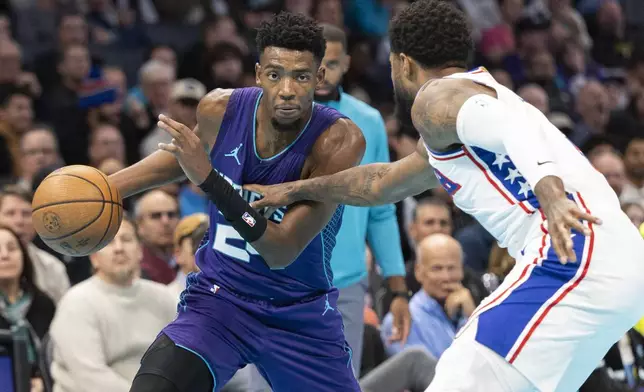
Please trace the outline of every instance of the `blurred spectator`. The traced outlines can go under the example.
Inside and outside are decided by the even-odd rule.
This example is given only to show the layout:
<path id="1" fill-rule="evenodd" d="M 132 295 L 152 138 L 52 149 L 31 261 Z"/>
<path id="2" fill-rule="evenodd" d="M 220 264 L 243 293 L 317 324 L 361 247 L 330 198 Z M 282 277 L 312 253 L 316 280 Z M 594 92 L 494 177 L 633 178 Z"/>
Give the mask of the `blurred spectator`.
<path id="1" fill-rule="evenodd" d="M 179 62 L 178 78 L 195 78 L 200 80 L 203 75 L 203 68 L 206 63 L 206 57 L 218 43 L 227 43 L 236 46 L 242 53 L 247 54 L 249 50 L 248 45 L 240 35 L 237 26 L 232 18 L 228 16 L 213 18 L 204 24 L 201 40 L 193 45 L 187 52 L 182 55 Z"/>
<path id="2" fill-rule="evenodd" d="M 510 272 L 516 263 L 515 259 L 510 256 L 506 248 L 500 248 L 497 242 L 493 246 L 490 252 L 487 272 L 483 275 L 482 280 L 485 287 L 490 293 L 496 290 Z"/>
<path id="3" fill-rule="evenodd" d="M 21 134 L 30 127 L 33 119 L 33 113 L 31 107 L 31 99 L 26 90 L 12 85 L 0 85 L 0 177 L 6 179 L 16 178 L 20 176 L 20 164 L 21 158 L 19 144 Z"/>
<path id="4" fill-rule="evenodd" d="M 176 313 L 176 300 L 163 285 L 139 279 L 142 251 L 134 225 L 129 219 L 124 219 L 116 236 L 107 246 L 90 256 L 95 272 L 93 277 L 73 287 L 60 303 L 51 326 L 51 334 L 53 349 L 52 375 L 55 382 L 55 391 L 60 392 L 110 391 L 127 392 L 140 365 L 141 358 L 160 330 L 173 319 Z"/>
<path id="5" fill-rule="evenodd" d="M 141 265 L 144 277 L 163 284 L 170 284 L 176 277 L 177 271 L 176 264 L 173 259 L 174 247 L 173 237 L 178 221 L 179 215 L 177 201 L 165 192 L 157 190 L 145 192 L 137 202 L 134 210 L 137 226 L 137 231 L 143 246 L 143 257 Z"/>
<path id="6" fill-rule="evenodd" d="M 293 13 L 300 13 L 307 16 L 311 16 L 313 8 L 314 0 L 284 0 L 284 10 Z"/>
<path id="7" fill-rule="evenodd" d="M 622 110 L 611 113 L 610 121 L 607 126 L 607 131 L 612 135 L 613 139 L 618 145 L 617 147 L 623 150 L 631 139 L 639 135 L 644 135 L 644 92 L 639 92 L 634 95 L 627 107 Z"/>
<path id="8" fill-rule="evenodd" d="M 579 120 L 572 135 L 570 135 L 571 141 L 581 148 L 589 141 L 591 137 L 605 134 L 610 115 L 607 91 L 598 81 L 590 80 L 581 88 L 577 96 L 576 107 L 576 111 L 579 116 Z"/>
<path id="9" fill-rule="evenodd" d="M 108 176 L 117 172 L 125 168 L 124 162 L 118 160 L 114 158 L 107 158 L 100 163 L 97 168 L 102 172 Z"/>
<path id="10" fill-rule="evenodd" d="M 601 150 L 588 154 L 588 158 L 594 168 L 602 174 L 605 178 L 618 197 L 622 198 L 623 191 L 627 181 L 624 162 L 621 157 L 617 152 L 609 150 Z"/>
<path id="11" fill-rule="evenodd" d="M 133 122 L 137 132 L 125 133 L 128 161 L 135 162 L 139 160 L 139 151 L 138 147 L 143 139 L 156 127 L 157 119 L 160 114 L 167 113 L 172 85 L 175 80 L 175 72 L 173 68 L 165 63 L 155 60 L 150 60 L 143 65 L 139 71 L 139 81 L 141 90 L 145 99 L 145 103 L 136 98 L 136 94 L 130 94 L 125 104 L 125 111 L 128 116 Z"/>
<path id="12" fill-rule="evenodd" d="M 544 114 L 547 115 L 550 111 L 549 103 L 549 99 L 547 95 L 545 90 L 540 86 L 536 84 L 528 84 L 523 86 L 517 90 L 517 94 L 523 99 L 538 109 Z"/>
<path id="13" fill-rule="evenodd" d="M 572 6 L 572 0 L 548 0 L 549 10 L 550 10 L 553 21 L 562 24 L 570 35 L 570 39 L 580 46 L 585 50 L 591 49 L 592 41 L 587 30 L 586 24 L 583 18 L 576 9 Z"/>
<path id="14" fill-rule="evenodd" d="M 621 208 L 635 226 L 636 227 L 640 227 L 644 222 L 644 207 L 642 204 L 634 203 L 624 203 Z"/>
<path id="15" fill-rule="evenodd" d="M 31 189 L 33 176 L 45 167 L 62 163 L 62 159 L 59 152 L 58 141 L 55 134 L 51 128 L 45 125 L 36 125 L 22 135 L 20 142 L 21 162 L 21 175 L 19 184 L 27 189 Z"/>
<path id="16" fill-rule="evenodd" d="M 42 92 L 42 88 L 35 74 L 22 70 L 22 55 L 20 46 L 9 37 L 5 38 L 0 38 L 0 83 L 14 84 L 22 87 L 28 91 L 34 97 L 39 97 Z"/>
<path id="17" fill-rule="evenodd" d="M 51 65 L 59 64 L 61 58 L 65 57 L 64 54 L 68 47 L 76 45 L 86 47 L 89 42 L 89 33 L 87 24 L 83 15 L 70 13 L 61 16 L 58 21 L 57 34 L 57 47 L 38 56 L 34 62 L 34 70 L 44 90 L 47 91 L 56 85 L 60 82 L 59 69 Z"/>
<path id="18" fill-rule="evenodd" d="M 314 9 L 315 8 L 313 16 L 319 23 L 323 24 L 327 24 L 342 28 L 344 27 L 344 15 L 342 7 L 342 2 L 339 0 L 316 0 Z"/>
<path id="19" fill-rule="evenodd" d="M 640 136 L 631 140 L 626 149 L 624 160 L 627 178 L 628 180 L 623 188 L 622 199 L 625 202 L 635 202 L 644 203 L 644 137 Z"/>
<path id="20" fill-rule="evenodd" d="M 416 278 L 422 284 L 422 289 L 411 298 L 410 305 L 410 310 L 412 317 L 411 329 L 405 347 L 420 345 L 424 346 L 435 358 L 439 358 L 452 342 L 458 329 L 463 326 L 466 320 L 473 312 L 476 307 L 470 291 L 462 286 L 461 282 L 463 278 L 463 264 L 461 247 L 455 239 L 445 234 L 435 234 L 426 238 L 418 245 L 417 252 L 418 258 L 415 269 Z M 404 349 L 399 342 L 391 342 L 390 337 L 394 334 L 391 313 L 383 319 L 382 338 L 391 354 L 400 352 Z"/>
<path id="21" fill-rule="evenodd" d="M 565 111 L 568 106 L 569 98 L 562 92 L 561 87 L 556 78 L 557 74 L 556 66 L 552 54 L 546 50 L 542 50 L 529 56 L 527 60 L 526 77 L 527 82 L 536 84 L 543 88 L 547 95 L 549 102 L 549 106 L 552 110 Z"/>
<path id="22" fill-rule="evenodd" d="M 392 6 L 399 1 L 391 0 L 349 0 L 345 2 L 346 24 L 350 30 L 358 34 L 363 34 L 367 36 L 377 37 L 381 37 L 387 34 L 387 26 L 391 16 Z"/>
<path id="23" fill-rule="evenodd" d="M 632 45 L 626 36 L 625 25 L 621 6 L 618 1 L 603 1 L 597 11 L 593 34 L 593 38 L 592 57 L 600 64 L 606 67 L 623 67 L 627 64 L 627 60 L 632 50 Z"/>
<path id="24" fill-rule="evenodd" d="M 511 90 L 514 90 L 514 84 L 511 77 L 508 72 L 502 69 L 494 69 L 489 71 L 491 74 L 497 82 Z"/>
<path id="25" fill-rule="evenodd" d="M 627 69 L 627 84 L 629 88 L 632 95 L 643 92 L 644 90 L 644 45 L 640 45 L 635 47 L 633 52 L 630 58 Z"/>
<path id="26" fill-rule="evenodd" d="M 206 55 L 205 62 L 205 67 L 201 79 L 204 80 L 207 90 L 211 90 L 217 88 L 238 88 L 243 86 L 244 59 L 242 53 L 237 46 L 227 43 L 222 42 L 215 45 L 211 51 Z"/>
<path id="27" fill-rule="evenodd" d="M 0 224 L 13 230 L 19 237 L 25 247 L 32 262 L 34 273 L 34 282 L 36 286 L 51 298 L 54 302 L 58 302 L 70 286 L 64 263 L 49 253 L 37 247 L 33 242 L 36 235 L 32 221 L 32 194 L 20 186 L 10 185 L 0 189 Z"/>
<path id="28" fill-rule="evenodd" d="M 43 98 L 44 111 L 43 115 L 47 120 L 55 119 L 63 113 L 69 113 L 71 109 L 76 109 L 78 106 L 79 98 L 82 92 L 83 82 L 90 72 L 91 61 L 88 49 L 85 45 L 70 44 L 66 48 L 62 50 L 61 55 L 53 64 L 57 64 L 58 75 L 60 76 L 60 81 L 50 88 Z"/>
<path id="29" fill-rule="evenodd" d="M 114 159 L 123 164 L 126 164 L 125 145 L 121 132 L 115 127 L 109 124 L 101 124 L 91 131 L 89 141 L 89 151 L 88 149 L 89 164 L 94 167 L 97 167 L 109 158 Z"/>
<path id="30" fill-rule="evenodd" d="M 170 96 L 170 101 L 167 114 L 173 119 L 185 125 L 190 129 L 194 129 L 197 125 L 196 110 L 200 100 L 206 95 L 206 87 L 196 79 L 183 79 L 178 81 L 174 82 Z M 156 126 L 153 131 L 148 134 L 141 144 L 141 156 L 145 157 L 157 151 L 159 143 L 168 143 L 173 139 L 167 132 Z"/>
<path id="31" fill-rule="evenodd" d="M 209 224 L 209 216 L 206 214 L 194 214 L 182 219 L 178 224 L 174 233 L 174 253 L 176 262 L 179 268 L 177 276 L 173 282 L 168 285 L 168 287 L 177 299 L 186 286 L 186 278 L 188 274 L 198 272 L 199 270 L 195 262 L 195 254 L 208 230 Z"/>
<path id="32" fill-rule="evenodd" d="M 170 47 L 166 45 L 156 45 L 151 48 L 147 57 L 149 61 L 153 61 L 165 64 L 173 69 L 175 74 L 177 70 L 177 63 L 176 52 Z M 140 105 L 145 106 L 149 104 L 148 100 L 142 89 L 141 84 L 132 88 L 128 93 L 129 100 L 136 99 Z M 139 82 L 141 82 L 141 75 L 139 72 Z"/>
<path id="33" fill-rule="evenodd" d="M 23 243 L 19 239 L 16 233 L 6 227 L 0 226 L 0 275 L 0 329 L 7 330 L 14 327 L 28 342 L 28 356 L 27 360 L 31 368 L 29 372 L 32 379 L 32 391 L 42 391 L 41 371 L 39 365 L 41 350 L 41 341 L 47 333 L 54 316 L 55 306 L 51 299 L 40 291 L 34 283 L 34 272 L 31 259 Z M 7 386 L 5 379 L 3 386 Z"/>

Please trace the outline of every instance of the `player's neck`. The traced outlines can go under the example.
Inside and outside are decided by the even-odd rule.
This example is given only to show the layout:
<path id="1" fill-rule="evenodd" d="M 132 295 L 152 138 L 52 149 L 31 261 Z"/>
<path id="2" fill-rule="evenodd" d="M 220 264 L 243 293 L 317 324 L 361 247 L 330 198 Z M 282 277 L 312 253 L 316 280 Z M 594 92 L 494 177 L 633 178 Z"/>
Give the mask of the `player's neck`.
<path id="1" fill-rule="evenodd" d="M 304 112 L 299 120 L 294 123 L 289 129 L 277 129 L 274 125 L 271 118 L 270 111 L 265 108 L 260 102 L 256 117 L 256 128 L 255 141 L 259 155 L 263 157 L 268 157 L 273 156 L 279 153 L 292 143 L 305 128 L 312 115 L 313 106 Z"/>
<path id="2" fill-rule="evenodd" d="M 467 69 L 459 67 L 449 67 L 445 68 L 438 68 L 420 69 L 418 73 L 418 90 L 429 81 L 434 79 L 438 79 L 443 78 L 449 76 L 453 74 L 467 72 Z"/>

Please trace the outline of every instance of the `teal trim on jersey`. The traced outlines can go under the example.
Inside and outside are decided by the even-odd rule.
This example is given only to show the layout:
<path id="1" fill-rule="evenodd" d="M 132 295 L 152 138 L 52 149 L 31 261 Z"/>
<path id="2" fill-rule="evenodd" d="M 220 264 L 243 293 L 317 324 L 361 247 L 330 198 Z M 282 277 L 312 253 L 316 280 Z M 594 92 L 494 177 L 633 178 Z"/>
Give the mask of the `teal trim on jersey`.
<path id="1" fill-rule="evenodd" d="M 186 350 L 196 355 L 197 356 L 205 363 L 209 370 L 213 378 L 213 387 L 212 392 L 216 392 L 217 380 L 216 382 L 217 379 L 213 370 L 210 363 L 200 354 L 193 350 L 189 348 L 179 344 L 176 344 L 176 346 Z"/>
<path id="2" fill-rule="evenodd" d="M 375 260 L 380 267 L 383 276 L 405 276 L 405 268 L 402 254 L 399 230 L 394 205 L 390 204 L 382 206 L 366 207 L 345 206 L 342 219 L 342 224 L 336 238 L 336 243 L 332 253 L 330 261 L 334 287 L 343 288 L 348 287 L 362 281 L 367 275 L 365 255 L 365 243 L 369 242 L 373 252 Z M 378 162 L 389 162 L 389 151 L 385 125 L 381 115 L 377 110 L 363 102 L 341 91 L 339 100 L 326 102 L 322 104 L 335 109 L 353 121 L 362 131 L 366 141 L 366 149 L 360 165 Z"/>
<path id="3" fill-rule="evenodd" d="M 312 107 L 311 115 L 304 128 L 292 142 L 288 146 L 278 153 L 270 157 L 266 158 L 261 158 L 257 152 L 256 141 L 256 131 L 257 117 L 256 119 L 257 112 L 263 93 L 261 91 L 256 101 L 255 108 L 253 114 L 253 149 L 256 156 L 260 161 L 270 161 L 280 156 L 286 152 L 295 145 L 295 144 L 308 129 L 310 123 L 313 117 L 313 113 L 315 102 Z"/>

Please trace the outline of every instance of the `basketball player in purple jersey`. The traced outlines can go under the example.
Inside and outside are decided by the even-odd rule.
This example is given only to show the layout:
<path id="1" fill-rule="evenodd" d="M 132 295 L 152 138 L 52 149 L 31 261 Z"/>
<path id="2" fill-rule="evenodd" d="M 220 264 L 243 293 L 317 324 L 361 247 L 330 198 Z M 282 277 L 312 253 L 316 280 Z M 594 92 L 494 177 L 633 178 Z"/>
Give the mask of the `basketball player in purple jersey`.
<path id="1" fill-rule="evenodd" d="M 141 366 L 130 392 L 194 392 L 219 391 L 236 371 L 250 363 L 254 363 L 276 391 L 360 391 L 351 368 L 351 351 L 344 338 L 340 313 L 335 309 L 338 292 L 333 288 L 329 261 L 341 220 L 342 208 L 335 204 L 307 202 L 261 214 L 252 209 L 248 203 L 260 198 L 256 193 L 242 191 L 242 184 L 273 184 L 331 174 L 358 165 L 366 144 L 359 129 L 335 110 L 313 103 L 315 88 L 323 82 L 324 71 L 319 66 L 326 50 L 322 30 L 314 21 L 303 16 L 281 13 L 258 30 L 257 41 L 260 59 L 256 67 L 257 88 L 212 91 L 198 106 L 198 126 L 194 131 L 162 115 L 158 124 L 173 136 L 173 142 L 159 145 L 161 151 L 110 177 L 123 193 L 128 196 L 186 176 L 209 196 L 211 225 L 206 239 L 195 255 L 201 272 L 188 277 L 186 289 L 180 297 L 177 319 L 165 328 L 143 357 Z"/>

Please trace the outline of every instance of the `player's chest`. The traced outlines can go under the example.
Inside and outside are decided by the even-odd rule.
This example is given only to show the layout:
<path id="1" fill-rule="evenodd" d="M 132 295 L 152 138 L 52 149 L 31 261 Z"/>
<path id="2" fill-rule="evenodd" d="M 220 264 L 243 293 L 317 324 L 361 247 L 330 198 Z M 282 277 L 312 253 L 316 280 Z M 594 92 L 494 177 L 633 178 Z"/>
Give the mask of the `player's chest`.
<path id="1" fill-rule="evenodd" d="M 455 204 L 464 209 L 478 209 L 490 207 L 498 207 L 500 202 L 509 206 L 516 205 L 522 205 L 529 212 L 535 209 L 531 205 L 537 203 L 536 198 L 530 186 L 512 161 L 507 155 L 495 153 L 475 147 L 464 147 L 449 153 L 443 154 L 430 153 L 430 164 L 434 167 L 434 172 L 442 187 L 453 199 Z"/>

